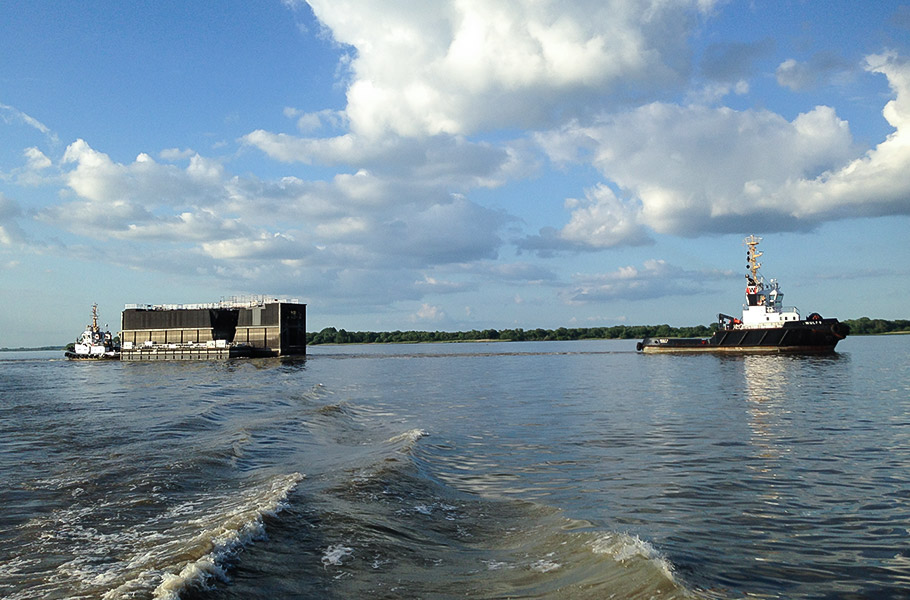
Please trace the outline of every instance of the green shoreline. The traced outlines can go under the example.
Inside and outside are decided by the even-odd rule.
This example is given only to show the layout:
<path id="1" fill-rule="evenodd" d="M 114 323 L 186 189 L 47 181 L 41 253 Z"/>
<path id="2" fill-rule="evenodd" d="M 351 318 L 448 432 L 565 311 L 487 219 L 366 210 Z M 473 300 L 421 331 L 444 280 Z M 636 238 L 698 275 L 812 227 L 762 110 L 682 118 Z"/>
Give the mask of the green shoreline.
<path id="1" fill-rule="evenodd" d="M 690 327 L 671 327 L 667 324 L 581 328 L 533 329 L 476 330 L 457 332 L 430 331 L 354 332 L 328 327 L 317 333 L 307 333 L 307 345 L 336 344 L 408 343 L 504 341 L 560 341 L 594 339 L 642 339 L 646 337 L 683 337 L 690 338 L 710 337 L 718 327 L 716 323 L 709 326 L 701 325 Z M 850 327 L 851 335 L 908 334 L 910 330 L 910 320 L 888 320 L 863 318 L 841 321 Z"/>
<path id="2" fill-rule="evenodd" d="M 498 330 L 492 329 L 451 332 L 434 331 L 352 332 L 332 327 L 325 328 L 319 332 L 307 333 L 307 345 L 348 344 L 427 343 L 538 341 L 569 341 L 591 339 L 641 339 L 645 337 L 710 337 L 718 325 L 686 327 L 672 327 L 664 325 L 617 326 L 585 328 L 529 329 L 510 329 Z M 910 320 L 888 320 L 863 317 L 859 319 L 842 321 L 851 328 L 850 336 L 871 335 L 910 335 Z M 66 344 L 59 346 L 0 348 L 0 352 L 43 351 L 65 350 Z"/>
<path id="3" fill-rule="evenodd" d="M 65 350 L 65 344 L 60 346 L 27 347 L 11 348 L 4 347 L 0 348 L 0 352 L 12 352 L 35 351 L 51 351 L 58 350 L 62 351 Z"/>

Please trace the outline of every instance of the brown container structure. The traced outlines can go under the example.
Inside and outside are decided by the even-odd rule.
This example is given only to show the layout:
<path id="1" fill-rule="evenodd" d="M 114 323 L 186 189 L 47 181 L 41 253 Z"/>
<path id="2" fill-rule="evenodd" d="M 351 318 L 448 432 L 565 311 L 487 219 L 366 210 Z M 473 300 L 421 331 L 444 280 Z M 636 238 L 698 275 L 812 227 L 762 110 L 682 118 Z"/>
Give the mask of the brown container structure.
<path id="1" fill-rule="evenodd" d="M 279 300 L 262 300 L 238 302 L 223 302 L 207 305 L 128 306 L 122 313 L 121 332 L 121 360 L 174 360 L 230 358 L 243 356 L 262 357 L 306 354 L 306 304 Z"/>

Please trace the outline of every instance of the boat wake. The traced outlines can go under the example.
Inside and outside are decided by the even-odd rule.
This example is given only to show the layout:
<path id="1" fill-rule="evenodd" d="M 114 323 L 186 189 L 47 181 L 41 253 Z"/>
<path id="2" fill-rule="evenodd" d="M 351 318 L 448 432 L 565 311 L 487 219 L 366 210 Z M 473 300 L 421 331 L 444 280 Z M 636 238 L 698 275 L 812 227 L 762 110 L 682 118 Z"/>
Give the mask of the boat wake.
<path id="1" fill-rule="evenodd" d="M 528 501 L 480 496 L 440 481 L 418 447 L 428 434 L 420 429 L 410 429 L 376 444 L 385 448 L 384 455 L 371 453 L 371 465 L 361 464 L 339 472 L 330 486 L 312 486 L 269 536 L 269 542 L 246 550 L 232 582 L 201 598 L 258 598 L 255 581 L 284 581 L 300 597 L 376 598 L 423 597 L 449 597 L 453 595 L 475 598 L 534 597 L 585 598 L 704 598 L 679 579 L 671 563 L 652 544 L 633 535 L 608 530 L 593 523 L 569 518 L 556 508 Z"/>
<path id="2" fill-rule="evenodd" d="M 213 600 L 291 597 L 383 598 L 450 597 L 453 593 L 470 598 L 689 598 L 706 596 L 688 587 L 655 543 L 601 524 L 571 518 L 556 507 L 503 495 L 449 476 L 451 468 L 463 468 L 469 476 L 477 467 L 466 460 L 455 466 L 439 454 L 452 443 L 411 423 L 383 423 L 386 408 L 371 409 L 348 399 L 325 404 L 331 394 L 321 390 L 283 405 L 282 419 L 256 421 L 215 437 L 234 454 L 255 454 L 251 439 L 277 445 L 265 424 L 306 438 L 306 452 L 280 454 L 287 465 L 308 465 L 307 483 L 294 466 L 281 475 L 241 475 L 254 461 L 245 457 L 215 462 L 241 478 L 205 479 L 202 488 L 181 472 L 197 462 L 172 463 L 180 476 L 171 480 L 168 469 L 153 478 L 145 474 L 126 490 L 114 493 L 109 486 L 87 484 L 78 479 L 33 482 L 34 486 L 68 492 L 65 503 L 19 526 L 16 538 L 28 552 L 0 567 L 0 593 L 12 589 L 9 599 L 72 598 L 115 600 Z M 197 451 L 203 466 L 213 446 L 200 444 Z"/>
<path id="3" fill-rule="evenodd" d="M 41 560 L 23 561 L 1 570 L 0 576 L 18 576 L 33 581 L 28 589 L 6 597 L 10 600 L 22 600 L 34 598 L 101 598 L 106 600 L 142 598 L 177 599 L 188 589 L 205 589 L 216 581 L 227 581 L 226 568 L 237 552 L 265 535 L 264 517 L 277 515 L 288 506 L 289 496 L 303 477 L 298 473 L 275 477 L 237 492 L 218 495 L 198 495 L 151 516 L 142 523 L 119 530 L 110 530 L 108 512 L 112 507 L 100 502 L 93 506 L 73 506 L 24 525 L 22 530 L 39 529 L 44 531 L 32 545 L 33 555 L 60 554 L 63 546 L 71 558 L 54 565 L 41 564 Z"/>

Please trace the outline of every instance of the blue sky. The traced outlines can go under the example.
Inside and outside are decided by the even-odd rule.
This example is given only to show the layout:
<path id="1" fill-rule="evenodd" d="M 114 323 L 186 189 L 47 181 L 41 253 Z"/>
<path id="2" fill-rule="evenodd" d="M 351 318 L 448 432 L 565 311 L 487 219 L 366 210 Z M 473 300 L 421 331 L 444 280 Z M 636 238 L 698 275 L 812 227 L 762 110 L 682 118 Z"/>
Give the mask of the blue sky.
<path id="1" fill-rule="evenodd" d="M 255 2 L 61 2 L 33 5 L 0 3 L 0 258 L 0 347 L 64 343 L 79 334 L 95 301 L 113 329 L 125 304 L 195 303 L 248 294 L 283 296 L 308 303 L 308 330 L 331 326 L 353 330 L 579 327 L 624 324 L 705 324 L 742 306 L 745 235 L 763 236 L 763 275 L 780 279 L 786 303 L 823 316 L 905 318 L 910 266 L 910 6 L 894 2 L 555 1 L 447 0 L 406 2 L 262 0 Z"/>

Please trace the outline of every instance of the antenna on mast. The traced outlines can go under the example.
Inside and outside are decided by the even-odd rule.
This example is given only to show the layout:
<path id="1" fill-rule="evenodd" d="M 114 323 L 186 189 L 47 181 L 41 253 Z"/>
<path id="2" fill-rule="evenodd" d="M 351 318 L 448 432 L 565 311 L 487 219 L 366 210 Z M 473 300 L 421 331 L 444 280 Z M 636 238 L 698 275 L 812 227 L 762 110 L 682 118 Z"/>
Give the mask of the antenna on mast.
<path id="1" fill-rule="evenodd" d="M 744 239 L 744 243 L 747 247 L 747 269 L 749 269 L 751 273 L 751 280 L 757 282 L 758 280 L 758 271 L 761 266 L 757 259 L 762 256 L 763 252 L 757 250 L 757 246 L 762 240 L 762 238 L 754 235 L 751 235 Z"/>

